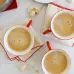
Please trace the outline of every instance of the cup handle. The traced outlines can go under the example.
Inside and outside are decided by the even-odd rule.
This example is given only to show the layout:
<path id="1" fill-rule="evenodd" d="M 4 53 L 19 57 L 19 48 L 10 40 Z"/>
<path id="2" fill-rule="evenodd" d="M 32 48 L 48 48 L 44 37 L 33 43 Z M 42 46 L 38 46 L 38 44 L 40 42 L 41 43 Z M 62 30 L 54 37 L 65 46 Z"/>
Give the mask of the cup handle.
<path id="1" fill-rule="evenodd" d="M 52 48 L 49 41 L 46 42 L 48 49 L 48 50 L 52 50 Z"/>
<path id="2" fill-rule="evenodd" d="M 51 32 L 52 32 L 50 28 L 46 30 L 43 32 L 43 35 L 47 34 Z"/>
<path id="3" fill-rule="evenodd" d="M 30 20 L 27 24 L 28 29 L 31 25 L 32 23 L 32 20 Z"/>

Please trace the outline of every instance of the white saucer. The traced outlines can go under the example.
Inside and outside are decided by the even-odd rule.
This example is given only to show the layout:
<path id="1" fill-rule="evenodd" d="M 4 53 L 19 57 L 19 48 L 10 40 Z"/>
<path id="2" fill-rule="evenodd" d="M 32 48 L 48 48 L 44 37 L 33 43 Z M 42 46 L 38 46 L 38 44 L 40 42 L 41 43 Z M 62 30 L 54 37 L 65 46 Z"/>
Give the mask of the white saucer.
<path id="1" fill-rule="evenodd" d="M 53 2 L 55 0 L 34 0 L 41 3 L 46 3 Z"/>

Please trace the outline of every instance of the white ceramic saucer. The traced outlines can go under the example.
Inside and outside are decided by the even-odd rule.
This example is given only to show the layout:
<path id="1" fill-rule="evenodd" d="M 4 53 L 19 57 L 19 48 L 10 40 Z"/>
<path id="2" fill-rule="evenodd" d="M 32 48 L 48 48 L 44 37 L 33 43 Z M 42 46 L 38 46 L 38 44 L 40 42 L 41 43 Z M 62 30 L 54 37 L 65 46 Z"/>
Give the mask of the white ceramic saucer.
<path id="1" fill-rule="evenodd" d="M 53 2 L 55 0 L 34 0 L 41 3 L 46 3 Z"/>

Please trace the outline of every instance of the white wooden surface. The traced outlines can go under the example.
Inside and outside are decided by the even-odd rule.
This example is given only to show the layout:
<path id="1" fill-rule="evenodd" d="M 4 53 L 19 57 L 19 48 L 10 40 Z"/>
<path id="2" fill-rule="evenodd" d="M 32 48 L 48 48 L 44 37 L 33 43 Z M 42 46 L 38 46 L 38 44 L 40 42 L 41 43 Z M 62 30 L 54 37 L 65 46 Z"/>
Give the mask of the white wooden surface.
<path id="1" fill-rule="evenodd" d="M 13 24 L 15 22 L 23 19 L 28 18 L 27 9 L 29 7 L 33 7 L 31 6 L 36 7 L 37 7 L 41 9 L 41 11 L 40 15 L 35 16 L 33 19 L 33 27 L 39 34 L 40 32 L 41 25 L 45 22 L 43 22 L 44 20 L 45 11 L 47 7 L 47 5 L 45 5 L 42 9 L 43 4 L 41 4 L 34 2 L 31 0 L 17 0 L 18 4 L 18 8 L 15 10 L 2 13 L 0 13 L 0 30 L 9 25 L 9 24 Z M 18 70 L 18 66 L 20 65 L 20 62 L 15 61 L 13 62 L 9 61 L 7 57 L 6 57 L 4 52 L 3 51 L 2 47 L 0 47 L 0 74 L 36 74 L 38 73 L 28 70 L 30 71 L 27 70 L 23 72 L 22 72 Z M 43 41 L 48 40 L 50 41 L 53 48 L 53 49 L 57 49 L 57 48 L 65 50 L 69 55 L 70 55 L 71 59 L 72 62 L 70 63 L 72 63 L 71 66 L 69 74 L 74 74 L 74 69 L 73 71 L 74 67 L 74 48 L 61 44 L 58 42 L 57 42 L 51 38 L 42 37 L 44 38 L 42 39 Z M 26 62 L 31 65 L 36 67 L 36 70 L 37 68 L 40 72 L 40 74 L 44 74 L 41 68 L 41 62 L 42 58 L 47 51 L 48 50 L 44 47 L 38 51 L 31 59 Z"/>

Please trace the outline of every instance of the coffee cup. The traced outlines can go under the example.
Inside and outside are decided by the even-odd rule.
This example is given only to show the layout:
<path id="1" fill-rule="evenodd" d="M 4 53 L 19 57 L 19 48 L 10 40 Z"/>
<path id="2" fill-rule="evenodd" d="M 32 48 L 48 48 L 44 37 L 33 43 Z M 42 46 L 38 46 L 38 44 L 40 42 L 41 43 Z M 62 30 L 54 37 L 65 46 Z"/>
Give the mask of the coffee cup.
<path id="1" fill-rule="evenodd" d="M 34 35 L 33 35 L 31 30 L 25 26 L 14 26 L 9 29 L 7 31 L 4 36 L 4 45 L 6 50 L 10 53 L 14 55 L 23 55 L 29 53 L 27 52 L 31 52 L 29 51 L 33 48 L 34 44 Z"/>
<path id="2" fill-rule="evenodd" d="M 42 61 L 42 68 L 44 73 L 47 74 L 68 74 L 70 68 L 71 62 L 71 60 L 69 56 L 64 50 L 56 49 L 57 50 L 52 50 L 46 53 L 43 58 Z"/>
<path id="3" fill-rule="evenodd" d="M 64 11 L 60 11 L 55 14 L 52 18 L 51 23 L 51 28 L 52 32 L 57 38 L 67 40 L 74 38 L 74 12 L 70 11 L 62 10 Z"/>

